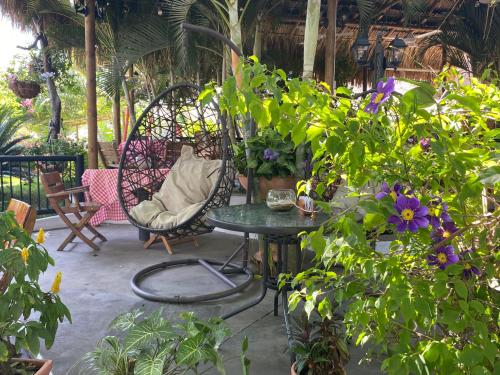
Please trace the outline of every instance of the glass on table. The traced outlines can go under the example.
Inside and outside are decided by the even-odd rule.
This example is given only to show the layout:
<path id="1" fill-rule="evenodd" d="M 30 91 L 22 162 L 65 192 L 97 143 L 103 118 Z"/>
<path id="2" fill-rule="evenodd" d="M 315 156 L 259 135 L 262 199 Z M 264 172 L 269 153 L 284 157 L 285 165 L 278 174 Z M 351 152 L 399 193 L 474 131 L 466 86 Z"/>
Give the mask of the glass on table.
<path id="1" fill-rule="evenodd" d="M 270 189 L 267 195 L 266 202 L 268 207 L 272 210 L 277 211 L 287 211 L 291 209 L 291 208 L 295 206 L 296 196 L 294 190 L 290 189 Z"/>

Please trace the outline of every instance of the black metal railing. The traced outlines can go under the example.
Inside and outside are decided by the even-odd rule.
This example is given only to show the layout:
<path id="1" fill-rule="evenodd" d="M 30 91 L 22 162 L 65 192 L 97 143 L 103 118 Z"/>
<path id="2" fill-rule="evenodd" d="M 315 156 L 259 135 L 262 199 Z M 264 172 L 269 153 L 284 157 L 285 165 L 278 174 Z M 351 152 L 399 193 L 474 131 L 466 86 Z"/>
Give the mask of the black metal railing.
<path id="1" fill-rule="evenodd" d="M 11 197 L 28 203 L 36 209 L 38 214 L 45 214 L 55 212 L 51 209 L 45 194 L 44 189 L 40 179 L 40 173 L 48 171 L 57 171 L 61 173 L 64 185 L 68 188 L 81 185 L 81 178 L 84 171 L 84 155 L 68 156 L 12 156 L 0 155 L 0 212 L 5 210 Z"/>

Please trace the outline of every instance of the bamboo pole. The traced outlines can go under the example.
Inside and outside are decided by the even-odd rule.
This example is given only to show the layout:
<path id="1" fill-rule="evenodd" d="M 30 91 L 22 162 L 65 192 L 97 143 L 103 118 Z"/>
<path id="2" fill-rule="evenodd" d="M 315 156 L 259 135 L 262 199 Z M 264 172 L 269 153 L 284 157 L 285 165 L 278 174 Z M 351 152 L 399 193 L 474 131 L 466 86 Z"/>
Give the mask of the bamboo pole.
<path id="1" fill-rule="evenodd" d="M 86 85 L 87 93 L 87 116 L 88 138 L 88 167 L 91 169 L 98 169 L 97 132 L 97 105 L 96 82 L 96 62 L 95 45 L 96 41 L 95 28 L 95 0 L 86 0 L 87 14 L 85 18 L 85 38 L 86 60 L 86 67 L 87 81 Z"/>
<path id="2" fill-rule="evenodd" d="M 335 71 L 336 49 L 336 32 L 337 10 L 338 0 L 328 0 L 327 19 L 328 17 L 328 28 L 326 32 L 326 38 L 325 61 L 325 82 L 331 87 L 332 93 L 335 89 Z"/>

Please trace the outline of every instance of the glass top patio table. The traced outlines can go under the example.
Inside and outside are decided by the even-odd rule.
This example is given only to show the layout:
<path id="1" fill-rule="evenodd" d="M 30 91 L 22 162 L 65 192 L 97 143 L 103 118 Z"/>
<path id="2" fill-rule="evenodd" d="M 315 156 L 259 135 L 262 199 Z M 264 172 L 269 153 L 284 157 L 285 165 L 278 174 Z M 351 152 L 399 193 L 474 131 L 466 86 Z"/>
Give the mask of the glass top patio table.
<path id="1" fill-rule="evenodd" d="M 316 230 L 329 218 L 325 213 L 320 212 L 316 214 L 315 218 L 301 215 L 298 208 L 294 207 L 288 211 L 274 211 L 267 207 L 265 203 L 260 204 L 246 204 L 229 206 L 211 209 L 207 214 L 206 218 L 209 223 L 217 227 L 229 230 L 251 233 L 263 234 L 286 235 L 296 235 L 303 231 L 310 232 Z"/>

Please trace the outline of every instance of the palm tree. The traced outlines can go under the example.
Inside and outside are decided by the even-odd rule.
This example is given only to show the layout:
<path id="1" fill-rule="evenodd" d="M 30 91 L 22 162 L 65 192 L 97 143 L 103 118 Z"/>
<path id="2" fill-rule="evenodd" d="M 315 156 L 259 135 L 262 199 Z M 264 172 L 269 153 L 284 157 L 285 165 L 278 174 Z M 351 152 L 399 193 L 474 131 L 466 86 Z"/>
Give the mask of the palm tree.
<path id="1" fill-rule="evenodd" d="M 500 73 L 500 7 L 484 5 L 475 6 L 474 2 L 463 2 L 462 6 L 455 12 L 448 17 L 441 29 L 441 33 L 433 35 L 423 40 L 420 44 L 422 56 L 430 48 L 437 45 L 441 46 L 443 53 L 443 63 L 449 63 L 455 66 L 459 67 L 476 75 L 480 75 L 482 71 L 491 65 Z"/>
<path id="2" fill-rule="evenodd" d="M 24 119 L 22 116 L 17 116 L 13 114 L 12 110 L 6 107 L 0 107 L 0 155 L 19 155 L 22 151 L 22 147 L 19 143 L 30 137 L 24 136 L 15 137 L 15 134 L 21 126 Z"/>

